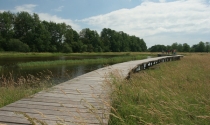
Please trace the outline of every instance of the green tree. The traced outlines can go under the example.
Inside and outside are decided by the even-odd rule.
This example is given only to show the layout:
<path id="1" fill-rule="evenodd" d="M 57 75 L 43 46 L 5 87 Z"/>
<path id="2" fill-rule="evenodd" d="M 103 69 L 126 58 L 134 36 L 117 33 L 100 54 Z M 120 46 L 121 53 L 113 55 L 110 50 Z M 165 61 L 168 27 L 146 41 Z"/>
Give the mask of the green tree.
<path id="1" fill-rule="evenodd" d="M 72 48 L 68 45 L 70 44 L 64 43 L 63 49 L 62 52 L 67 53 L 71 53 L 72 52 Z"/>
<path id="2" fill-rule="evenodd" d="M 102 51 L 101 49 L 102 43 L 98 33 L 96 32 L 98 31 L 91 30 L 88 28 L 84 29 L 82 29 L 79 34 L 80 35 L 80 39 L 84 45 L 87 45 L 87 51 L 89 52 L 93 52 L 93 51 L 97 52 Z"/>
<path id="3" fill-rule="evenodd" d="M 7 45 L 8 47 L 7 46 L 8 50 L 6 51 L 10 51 L 23 52 L 29 52 L 30 50 L 29 46 L 26 44 L 17 39 L 10 39 Z"/>
<path id="4" fill-rule="evenodd" d="M 177 51 L 182 52 L 183 51 L 183 47 L 182 44 L 178 44 L 177 49 Z"/>
<path id="5" fill-rule="evenodd" d="M 174 49 L 178 50 L 178 43 L 176 42 L 177 43 L 173 43 L 171 46 L 172 49 Z"/>
<path id="6" fill-rule="evenodd" d="M 5 49 L 5 43 L 6 43 L 4 38 L 1 37 L 1 34 L 0 37 L 0 51 L 4 51 Z"/>
<path id="7" fill-rule="evenodd" d="M 208 42 L 205 43 L 206 48 L 206 52 L 209 52 L 210 50 L 210 43 Z"/>
<path id="8" fill-rule="evenodd" d="M 205 52 L 205 43 L 201 41 L 201 43 L 200 41 L 196 48 L 196 52 Z"/>
<path id="9" fill-rule="evenodd" d="M 33 36 L 32 30 L 34 29 L 32 29 L 34 26 L 33 21 L 34 23 L 33 18 L 28 12 L 18 12 L 16 15 L 14 24 L 15 38 L 18 39 L 27 44 L 27 42 L 31 40 L 32 37 L 33 39 L 33 37 L 32 34 Z"/>
<path id="10" fill-rule="evenodd" d="M 14 34 L 13 26 L 14 22 L 14 14 L 13 14 L 10 12 L 9 11 L 7 12 L 4 11 L 2 14 L 0 11 L 0 32 L 1 36 L 7 40 L 12 39 Z"/>
<path id="11" fill-rule="evenodd" d="M 190 52 L 196 52 L 196 49 L 198 45 L 196 44 L 192 46 L 190 50 Z"/>
<path id="12" fill-rule="evenodd" d="M 166 52 L 167 50 L 166 46 L 164 45 L 155 45 L 149 48 L 150 53 L 151 52 L 164 52 L 162 51 Z"/>
<path id="13" fill-rule="evenodd" d="M 103 46 L 103 50 L 106 52 L 112 51 L 110 49 L 111 45 L 110 41 L 111 43 L 110 39 L 111 35 L 111 29 L 103 28 L 105 29 L 102 29 L 100 37 L 101 37 L 101 39 Z"/>
<path id="14" fill-rule="evenodd" d="M 190 46 L 186 43 L 184 43 L 183 46 L 183 52 L 190 52 Z"/>

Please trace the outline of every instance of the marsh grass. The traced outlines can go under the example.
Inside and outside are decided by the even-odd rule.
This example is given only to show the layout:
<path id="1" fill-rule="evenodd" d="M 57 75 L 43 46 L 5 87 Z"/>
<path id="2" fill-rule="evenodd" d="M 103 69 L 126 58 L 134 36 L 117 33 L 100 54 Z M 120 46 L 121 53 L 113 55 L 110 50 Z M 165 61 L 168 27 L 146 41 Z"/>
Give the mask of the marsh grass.
<path id="1" fill-rule="evenodd" d="M 103 64 L 114 63 L 118 63 L 126 61 L 142 59 L 147 58 L 148 55 L 131 55 L 127 56 L 118 57 L 108 58 L 104 58 L 92 59 L 76 60 L 64 60 L 48 61 L 38 61 L 34 62 L 20 63 L 16 65 L 21 68 L 42 67 L 47 67 L 59 65 L 70 65 L 87 64 L 99 64 L 97 63 Z"/>
<path id="2" fill-rule="evenodd" d="M 12 73 L 8 74 L 10 75 L 4 76 L 5 75 L 0 76 L 0 107 L 2 107 L 6 105 L 14 102 L 21 99 L 22 98 L 27 97 L 36 93 L 42 90 L 51 86 L 52 86 L 52 82 L 51 77 L 52 79 L 52 74 L 50 71 L 46 71 L 43 73 L 39 72 L 39 76 L 36 77 L 30 74 L 25 77 L 21 76 L 17 78 L 16 79 Z"/>
<path id="3" fill-rule="evenodd" d="M 113 81 L 113 90 L 111 96 L 112 104 L 111 113 L 115 114 L 110 116 L 109 125 L 126 125 L 165 124 L 195 124 L 210 125 L 210 67 L 209 63 L 210 61 L 209 54 L 191 54 L 186 56 L 179 61 L 174 61 L 165 63 L 161 63 L 159 69 L 151 70 L 146 70 L 132 76 L 130 80 L 119 80 L 122 78 L 116 77 Z"/>
<path id="4" fill-rule="evenodd" d="M 146 55 L 150 54 L 152 53 L 144 52 L 108 52 L 96 53 L 92 52 L 92 53 L 87 52 L 81 53 L 51 53 L 47 52 L 41 53 L 31 52 L 27 53 L 17 52 L 0 52 L 0 57 L 44 57 L 59 56 L 98 56 L 119 55 Z"/>

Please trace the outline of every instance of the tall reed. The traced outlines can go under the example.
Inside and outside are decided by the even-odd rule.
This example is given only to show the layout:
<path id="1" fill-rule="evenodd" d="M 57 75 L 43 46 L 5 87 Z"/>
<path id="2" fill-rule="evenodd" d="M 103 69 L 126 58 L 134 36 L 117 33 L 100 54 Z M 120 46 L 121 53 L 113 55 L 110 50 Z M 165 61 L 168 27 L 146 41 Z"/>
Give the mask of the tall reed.
<path id="1" fill-rule="evenodd" d="M 37 77 L 29 74 L 25 77 L 21 76 L 17 78 L 16 79 L 12 73 L 11 73 L 8 75 L 4 75 L 0 76 L 0 107 L 2 107 L 6 105 L 16 101 L 22 98 L 27 97 L 42 90 L 51 86 L 52 86 L 52 82 L 51 77 L 52 79 L 52 74 L 51 72 L 47 70 L 48 71 L 40 72 Z"/>
<path id="2" fill-rule="evenodd" d="M 103 58 L 91 59 L 75 60 L 64 60 L 48 61 L 43 61 L 29 62 L 16 64 L 19 65 L 17 66 L 21 68 L 36 67 L 47 67 L 59 65 L 69 65 L 86 64 L 96 64 L 101 63 L 105 64 L 112 63 L 118 63 L 131 60 L 136 60 L 140 59 L 147 58 L 148 55 L 137 55 L 133 56 L 129 55 L 129 56 L 116 57 L 110 58 Z"/>
<path id="3" fill-rule="evenodd" d="M 209 54 L 191 54 L 181 59 L 181 61 L 176 61 L 164 63 L 161 63 L 159 69 L 151 70 L 146 70 L 141 72 L 137 74 L 132 75 L 130 80 L 121 80 L 117 79 L 113 81 L 114 87 L 111 97 L 112 101 L 112 113 L 115 115 L 110 115 L 109 125 L 123 125 L 156 124 L 195 124 L 210 125 L 210 67 L 209 63 L 210 61 Z"/>

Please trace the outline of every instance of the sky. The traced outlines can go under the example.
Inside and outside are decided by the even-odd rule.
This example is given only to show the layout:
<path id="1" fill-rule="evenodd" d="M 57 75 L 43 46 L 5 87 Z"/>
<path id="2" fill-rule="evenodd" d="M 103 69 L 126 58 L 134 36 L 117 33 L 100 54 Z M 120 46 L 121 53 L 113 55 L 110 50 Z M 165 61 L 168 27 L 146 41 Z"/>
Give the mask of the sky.
<path id="1" fill-rule="evenodd" d="M 176 42 L 181 44 L 186 43 L 191 46 L 197 44 L 201 41 L 206 42 L 210 42 L 210 0 L 0 0 L 0 12 L 6 11 L 10 11 L 14 13 L 25 11 L 38 14 L 41 20 L 52 21 L 58 23 L 64 22 L 67 24 L 72 26 L 72 28 L 78 32 L 85 28 L 88 28 L 92 30 L 96 30 L 100 34 L 103 28 L 109 28 L 116 31 L 122 31 L 130 35 L 134 35 L 144 40 L 148 47 L 159 44 L 164 45 L 170 45 Z"/>

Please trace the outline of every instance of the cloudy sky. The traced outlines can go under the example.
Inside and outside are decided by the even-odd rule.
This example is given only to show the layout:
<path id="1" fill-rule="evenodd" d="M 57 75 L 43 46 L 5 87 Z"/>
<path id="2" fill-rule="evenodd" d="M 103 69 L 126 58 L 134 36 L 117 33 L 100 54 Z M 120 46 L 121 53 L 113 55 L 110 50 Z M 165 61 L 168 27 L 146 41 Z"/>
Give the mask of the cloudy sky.
<path id="1" fill-rule="evenodd" d="M 210 42 L 210 0 L 0 0 L 0 12 L 7 11 L 15 12 L 26 11 L 30 13 L 37 13 L 41 20 L 51 21 L 59 23 L 64 22 L 72 26 L 73 29 L 79 31 L 84 28 L 89 28 L 92 30 L 97 30 L 99 34 L 103 28 L 110 28 L 117 31 L 123 31 L 128 34 L 137 36 L 144 39 L 148 47 L 150 47 L 156 44 L 170 45 L 175 42 L 183 44 L 183 43 L 187 43 L 190 45 L 196 44 L 201 41 L 206 42 Z"/>

